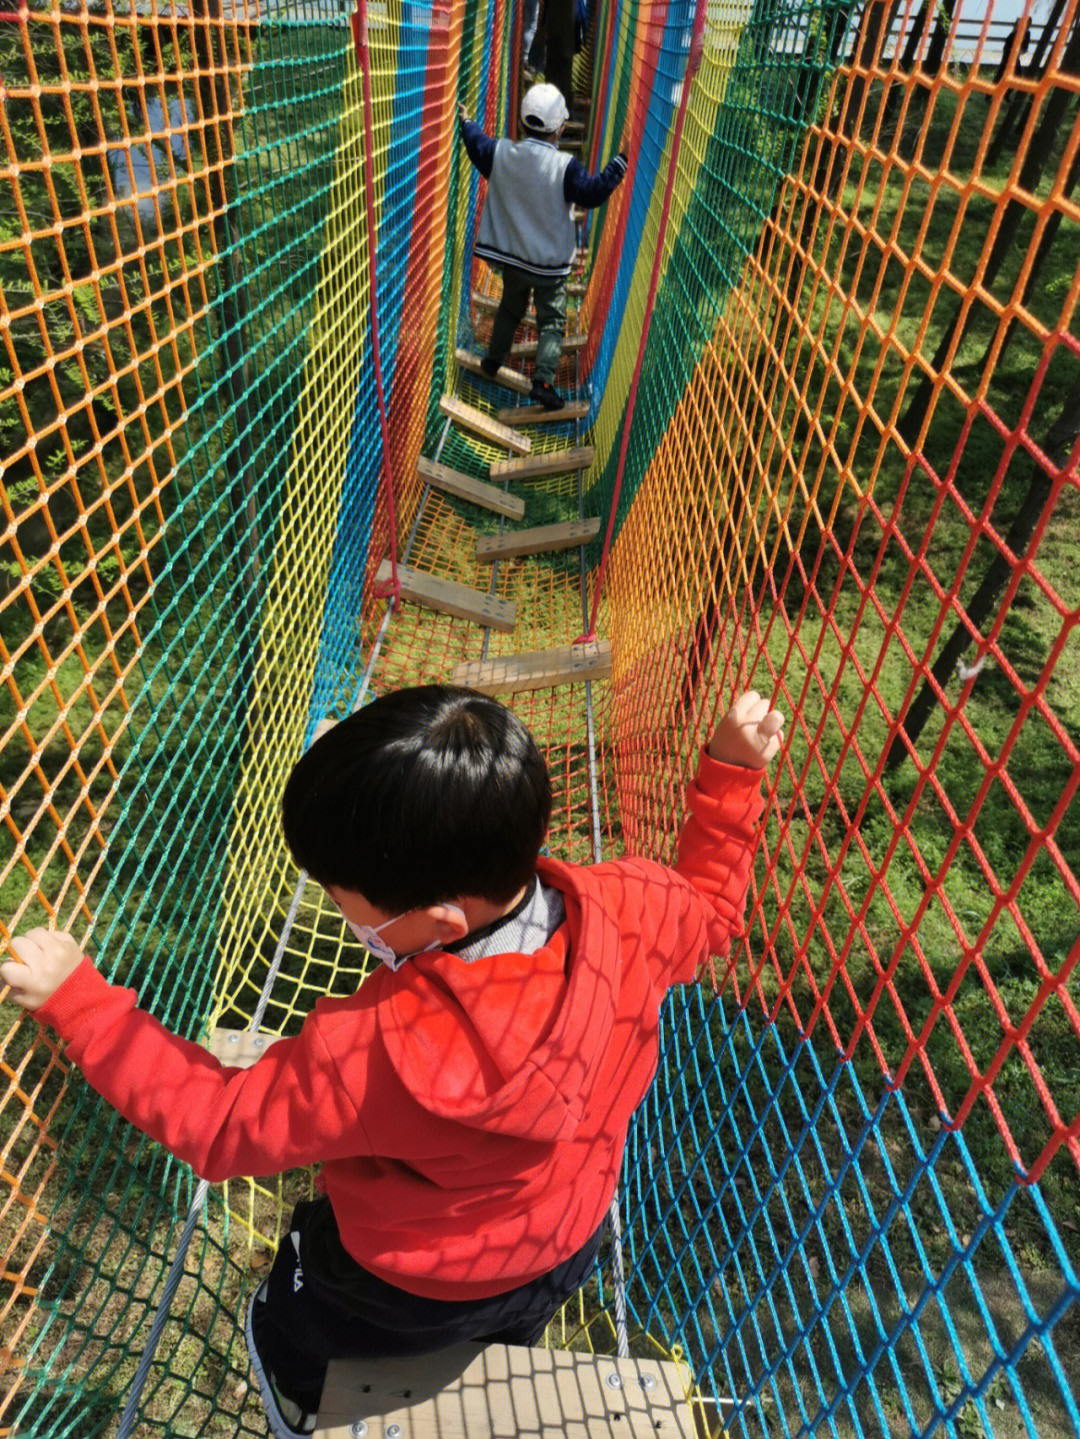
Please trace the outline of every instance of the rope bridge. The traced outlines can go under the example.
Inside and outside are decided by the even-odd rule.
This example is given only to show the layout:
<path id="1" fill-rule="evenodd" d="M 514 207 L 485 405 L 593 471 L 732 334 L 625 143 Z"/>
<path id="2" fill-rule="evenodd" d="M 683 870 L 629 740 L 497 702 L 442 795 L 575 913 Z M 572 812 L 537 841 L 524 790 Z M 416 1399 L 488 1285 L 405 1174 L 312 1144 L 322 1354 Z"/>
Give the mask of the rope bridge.
<path id="1" fill-rule="evenodd" d="M 354 18 L 329 0 L 121 6 L 31 3 L 0 13 L 0 452 L 3 474 L 0 914 L 9 931 L 50 920 L 69 929 L 168 1026 L 209 1044 L 215 1031 L 293 1034 L 319 995 L 354 991 L 368 959 L 285 852 L 276 810 L 286 773 L 317 730 L 383 689 L 461 674 L 499 689 L 545 749 L 556 790 L 551 851 L 579 862 L 623 850 L 672 859 L 685 781 L 718 707 L 754 685 L 789 714 L 788 742 L 773 776 L 742 944 L 664 1009 L 660 1073 L 630 1132 L 621 1196 L 629 1350 L 677 1358 L 698 1398 L 702 1433 L 1080 1434 L 1080 922 L 1077 473 L 1080 426 L 1080 5 L 901 0 L 607 0 L 592 7 L 568 140 L 594 169 L 631 136 L 630 174 L 603 210 L 581 218 L 558 423 L 538 424 L 513 388 L 475 373 L 500 282 L 471 256 L 481 189 L 455 134 L 459 101 L 493 133 L 513 131 L 520 87 L 520 13 L 509 0 L 370 0 Z M 5 1002 L 0 1047 L 0 1435 L 263 1434 L 238 1319 L 309 1173 L 256 1178 L 208 1190 L 95 1098 L 48 1034 Z M 615 1300 L 605 1268 L 549 1329 L 550 1346 L 616 1352 Z M 463 587 L 479 610 L 431 608 L 432 581 Z M 534 333 L 526 323 L 508 365 L 527 375 Z"/>

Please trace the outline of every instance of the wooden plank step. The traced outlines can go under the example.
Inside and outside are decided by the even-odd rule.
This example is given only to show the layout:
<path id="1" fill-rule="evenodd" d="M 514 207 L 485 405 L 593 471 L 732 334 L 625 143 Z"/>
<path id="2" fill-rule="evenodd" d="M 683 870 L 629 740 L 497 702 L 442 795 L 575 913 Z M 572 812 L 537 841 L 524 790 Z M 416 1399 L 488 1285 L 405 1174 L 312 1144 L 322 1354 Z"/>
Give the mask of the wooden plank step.
<path id="1" fill-rule="evenodd" d="M 500 297 L 496 295 L 488 295 L 474 290 L 472 298 L 478 310 L 488 313 L 493 314 L 497 311 L 500 301 Z M 585 294 L 587 287 L 583 282 L 569 281 L 567 287 L 568 295 L 580 296 Z M 524 317 L 524 323 L 535 325 L 535 311 L 529 308 Z"/>
<path id="2" fill-rule="evenodd" d="M 474 557 L 479 562 L 494 562 L 501 558 L 511 558 L 540 553 L 553 552 L 585 544 L 599 533 L 601 520 L 597 517 L 547 525 L 500 535 L 477 537 Z"/>
<path id="3" fill-rule="evenodd" d="M 531 339 L 513 343 L 509 352 L 512 357 L 535 357 L 537 350 L 537 339 Z M 588 338 L 587 332 L 578 332 L 563 336 L 561 348 L 565 351 L 572 351 L 580 349 L 586 345 Z M 513 383 L 509 378 L 509 374 L 520 378 L 518 371 L 508 371 L 506 367 L 501 367 L 498 376 L 499 382 L 507 384 L 511 388 L 524 390 L 525 386 Z M 537 319 L 535 313 L 530 310 L 523 317 L 522 324 L 527 329 L 537 329 Z M 478 367 L 478 361 L 473 361 L 473 356 L 461 361 L 464 367 L 475 373 L 482 373 Z"/>
<path id="4" fill-rule="evenodd" d="M 592 464 L 595 454 L 593 446 L 561 449 L 541 454 L 531 454 L 526 457 L 493 462 L 488 470 L 492 479 L 528 479 L 546 475 L 562 473 L 571 470 L 588 468 Z"/>
<path id="5" fill-rule="evenodd" d="M 260 1032 L 242 1031 L 218 1026 L 211 1030 L 206 1049 L 225 1066 L 247 1068 L 254 1064 L 275 1043 L 284 1036 Z"/>
<path id="6" fill-rule="evenodd" d="M 502 632 L 512 632 L 516 622 L 516 602 L 499 598 L 456 582 L 446 580 L 420 571 L 410 566 L 399 564 L 398 569 L 402 599 L 440 612 L 450 614 Z M 384 559 L 377 570 L 376 582 L 381 584 L 391 579 L 390 559 Z"/>
<path id="7" fill-rule="evenodd" d="M 457 666 L 453 673 L 452 684 L 466 686 L 487 694 L 549 688 L 559 685 L 609 678 L 612 666 L 610 641 L 604 639 L 577 646 L 511 655 L 484 661 L 469 661 Z"/>
<path id="8" fill-rule="evenodd" d="M 538 346 L 538 340 L 527 340 L 512 344 L 510 354 L 514 357 L 535 357 Z M 564 336 L 561 347 L 564 352 L 578 350 L 584 347 L 588 338 L 587 332 L 570 335 Z M 500 383 L 505 367 L 499 371 Z M 531 381 L 527 387 L 531 389 Z M 519 388 L 516 384 L 513 388 Z"/>
<path id="9" fill-rule="evenodd" d="M 525 508 L 525 501 L 485 482 L 473 478 L 448 466 L 420 457 L 417 461 L 417 472 L 420 477 L 435 488 L 463 499 L 516 521 L 523 519 Z"/>
<path id="10" fill-rule="evenodd" d="M 550 411 L 539 405 L 528 405 L 501 409 L 496 415 L 499 422 L 510 426 L 546 422 L 556 423 L 584 418 L 589 412 L 589 401 L 568 401 L 560 411 Z"/>
<path id="11" fill-rule="evenodd" d="M 461 427 L 468 430 L 495 445 L 509 449 L 520 455 L 528 455 L 532 449 L 531 440 L 516 433 L 511 428 L 501 424 L 488 415 L 450 395 L 443 395 L 439 402 L 440 412 Z"/>
<path id="12" fill-rule="evenodd" d="M 570 1351 L 498 1345 L 465 1344 L 408 1359 L 330 1360 L 314 1439 L 348 1439 L 362 1433 L 366 1439 L 695 1439 L 695 1429 L 679 1364 L 650 1358 L 617 1358 Z"/>
<path id="13" fill-rule="evenodd" d="M 455 360 L 460 367 L 485 379 L 491 380 L 507 388 L 526 394 L 531 391 L 532 381 L 522 373 L 504 365 L 500 367 L 495 377 L 489 377 L 483 374 L 480 364 L 480 357 L 460 348 L 455 350 Z M 533 342 L 533 353 L 537 342 Z"/>
<path id="14" fill-rule="evenodd" d="M 474 290 L 472 298 L 473 302 L 480 311 L 493 314 L 497 311 L 500 303 L 500 297 L 496 295 L 488 295 Z M 525 323 L 535 324 L 535 312 L 529 309 L 524 316 Z"/>

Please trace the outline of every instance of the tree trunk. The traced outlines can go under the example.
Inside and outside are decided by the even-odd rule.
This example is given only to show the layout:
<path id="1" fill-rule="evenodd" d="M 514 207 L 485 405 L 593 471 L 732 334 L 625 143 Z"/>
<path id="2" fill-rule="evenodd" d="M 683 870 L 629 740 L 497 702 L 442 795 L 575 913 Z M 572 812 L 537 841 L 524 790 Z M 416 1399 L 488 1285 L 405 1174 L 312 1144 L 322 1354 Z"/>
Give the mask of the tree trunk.
<path id="1" fill-rule="evenodd" d="M 934 0 L 925 0 L 913 27 L 901 59 L 901 67 L 906 73 L 910 73 L 915 67 L 919 46 L 928 24 L 930 14 L 934 6 Z"/>
<path id="2" fill-rule="evenodd" d="M 909 75 L 915 69 L 919 46 L 926 29 L 933 6 L 933 0 L 925 0 L 923 5 L 917 16 L 900 61 L 900 68 Z M 890 89 L 882 119 L 882 132 L 891 126 L 902 95 L 903 87 L 895 85 Z"/>
<path id="3" fill-rule="evenodd" d="M 989 147 L 985 163 L 986 168 L 992 167 L 1000 157 L 1011 135 L 1022 133 L 1031 102 L 1031 96 L 1018 91 L 1012 95 L 999 123 L 998 130 Z M 1055 0 L 1050 15 L 1040 34 L 1029 68 L 1029 72 L 1040 76 L 1054 31 L 1066 6 L 1067 0 Z"/>
<path id="4" fill-rule="evenodd" d="M 983 579 L 932 667 L 931 674 L 938 688 L 943 690 L 961 657 L 992 613 L 1000 595 L 1013 573 L 1013 562 L 1004 551 L 999 551 L 989 566 Z M 1053 493 L 1055 476 L 1036 461 L 1030 477 L 1027 495 L 1005 537 L 1004 544 L 1018 563 L 1023 561 L 1031 538 Z M 885 768 L 895 768 L 907 757 L 909 750 L 917 741 L 937 701 L 934 685 L 926 679 L 909 709 L 886 755 Z M 1059 470 L 1080 433 L 1080 383 L 1076 383 L 1068 396 L 1058 419 L 1047 435 L 1042 448 L 1054 468 Z"/>
<path id="5" fill-rule="evenodd" d="M 1063 217 L 1061 209 L 1054 209 L 1045 226 L 1022 292 L 1021 304 L 1026 305 L 1035 289 L 1039 274 L 1052 248 Z M 1068 173 L 1063 190 L 1063 198 L 1068 199 L 1080 182 L 1080 150 L 1078 150 Z M 994 363 L 1000 367 L 1019 326 L 1019 322 L 1015 316 L 1010 321 Z M 984 371 L 993 348 L 993 338 L 978 365 L 979 372 Z"/>
<path id="6" fill-rule="evenodd" d="M 958 308 L 931 361 L 931 374 L 924 375 L 898 426 L 899 433 L 909 445 L 914 444 L 928 411 L 936 376 L 940 375 L 954 346 L 959 348 L 976 312 L 972 305 L 961 320 L 962 310 Z M 1057 132 L 1073 99 L 1073 92 L 1062 85 L 1054 87 L 1046 103 L 1043 118 L 1028 150 L 1018 182 L 1019 188 L 1034 194 L 1046 162 L 1053 150 Z M 983 288 L 990 289 L 1014 241 L 1016 230 L 1028 209 L 1020 200 L 1010 200 L 993 244 L 981 282 Z M 1080 67 L 1080 22 L 1074 26 L 1062 63 L 1062 73 L 1075 74 Z"/>
<path id="7" fill-rule="evenodd" d="M 938 6 L 934 32 L 929 45 L 923 69 L 928 76 L 936 76 L 940 71 L 953 23 L 956 0 L 941 0 Z"/>
<path id="8" fill-rule="evenodd" d="M 1031 31 L 1031 22 L 1029 17 L 1024 23 L 1019 19 L 1015 22 L 1003 47 L 1002 56 L 991 82 L 996 86 L 1004 80 L 1011 70 L 1014 75 L 1019 71 L 1020 56 L 1025 48 Z"/>

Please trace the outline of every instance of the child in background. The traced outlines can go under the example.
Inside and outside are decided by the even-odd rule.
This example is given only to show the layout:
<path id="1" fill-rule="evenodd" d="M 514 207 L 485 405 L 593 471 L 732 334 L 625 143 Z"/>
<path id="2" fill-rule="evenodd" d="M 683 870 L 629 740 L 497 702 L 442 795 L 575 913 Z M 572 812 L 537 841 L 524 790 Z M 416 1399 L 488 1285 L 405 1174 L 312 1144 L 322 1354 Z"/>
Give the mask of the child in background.
<path id="1" fill-rule="evenodd" d="M 381 962 L 350 998 L 320 998 L 297 1036 L 278 1041 L 251 1069 L 231 1069 L 137 1008 L 134 991 L 109 984 L 67 935 L 39 929 L 13 940 L 0 972 L 14 999 L 67 1040 L 67 1056 L 122 1114 L 213 1182 L 322 1162 L 322 1198 L 296 1206 L 289 1233 L 249 1308 L 247 1326 L 253 1366 L 276 1436 L 312 1433 L 329 1358 L 427 1353 L 465 1340 L 530 1344 L 587 1277 L 595 1260 L 619 1172 L 629 1121 L 657 1070 L 659 1007 L 671 986 L 692 982 L 709 956 L 725 954 L 741 928 L 765 766 L 779 748 L 783 718 L 753 691 L 738 698 L 700 757 L 674 869 L 636 857 L 583 866 L 541 857 L 552 805 L 547 766 L 530 734 L 507 708 L 470 690 L 427 685 L 382 696 L 325 733 L 294 766 L 282 797 L 285 838 L 298 865 L 320 883 L 362 945 Z"/>
<path id="2" fill-rule="evenodd" d="M 503 290 L 482 368 L 487 376 L 495 378 L 533 294 L 537 319 L 538 349 L 530 398 L 548 410 L 558 410 L 565 404 L 554 385 L 566 324 L 566 286 L 575 247 L 572 205 L 593 209 L 606 201 L 627 174 L 626 144 L 598 175 L 590 175 L 581 162 L 555 146 L 569 116 L 564 98 L 552 84 L 535 84 L 525 93 L 520 114 L 529 136 L 522 142 L 489 138 L 459 105 L 461 133 L 469 158 L 489 183 L 474 252 L 502 270 Z"/>

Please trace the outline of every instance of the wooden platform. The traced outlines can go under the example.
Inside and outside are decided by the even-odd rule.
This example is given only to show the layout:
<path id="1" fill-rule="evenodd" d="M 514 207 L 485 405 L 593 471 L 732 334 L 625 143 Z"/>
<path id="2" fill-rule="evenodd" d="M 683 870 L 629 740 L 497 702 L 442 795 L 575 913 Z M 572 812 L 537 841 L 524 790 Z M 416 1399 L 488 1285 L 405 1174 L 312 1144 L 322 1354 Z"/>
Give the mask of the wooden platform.
<path id="1" fill-rule="evenodd" d="M 519 371 L 505 365 L 501 366 L 494 377 L 485 375 L 481 367 L 479 357 L 459 347 L 455 352 L 455 359 L 459 367 L 488 381 L 525 394 L 531 393 L 532 381 Z M 532 353 L 535 353 L 536 342 L 525 342 L 533 345 Z"/>
<path id="2" fill-rule="evenodd" d="M 440 412 L 453 422 L 497 446 L 511 450 L 519 455 L 531 454 L 532 446 L 528 438 L 518 434 L 512 429 L 499 423 L 488 415 L 450 395 L 443 395 L 439 402 Z"/>
<path id="3" fill-rule="evenodd" d="M 503 632 L 512 632 L 516 622 L 516 602 L 493 596 L 465 585 L 433 576 L 406 565 L 398 564 L 398 572 L 403 600 L 458 617 Z M 380 565 L 375 579 L 380 585 L 391 579 L 391 562 L 386 558 Z"/>
<path id="4" fill-rule="evenodd" d="M 474 555 L 479 562 L 494 562 L 501 559 L 558 551 L 579 546 L 586 543 L 598 534 L 601 522 L 599 517 L 553 524 L 511 532 L 501 535 L 477 537 Z"/>
<path id="5" fill-rule="evenodd" d="M 472 299 L 478 309 L 493 314 L 498 308 L 501 298 L 497 295 L 490 295 L 475 290 L 472 294 Z M 580 296 L 585 294 L 587 288 L 585 284 L 577 281 L 567 281 L 567 295 Z M 524 318 L 526 323 L 535 324 L 535 312 L 529 309 Z"/>
<path id="6" fill-rule="evenodd" d="M 224 1065 L 246 1068 L 254 1064 L 275 1043 L 284 1036 L 216 1027 L 211 1031 L 206 1049 Z"/>
<path id="7" fill-rule="evenodd" d="M 589 401 L 568 401 L 560 411 L 549 411 L 539 404 L 505 408 L 498 411 L 496 417 L 499 422 L 510 426 L 546 422 L 556 423 L 584 418 L 589 412 Z"/>
<path id="8" fill-rule="evenodd" d="M 592 464 L 595 452 L 592 446 L 561 449 L 541 454 L 531 454 L 524 458 L 493 462 L 488 470 L 492 479 L 527 479 L 579 469 L 587 468 Z"/>
<path id="9" fill-rule="evenodd" d="M 512 344 L 510 352 L 511 356 L 518 358 L 536 357 L 538 340 L 526 340 Z M 585 332 L 576 334 L 564 336 L 561 343 L 562 352 L 572 352 L 583 348 L 587 342 L 588 336 Z"/>
<path id="10" fill-rule="evenodd" d="M 494 1345 L 463 1344 L 455 1348 L 406 1360 L 330 1361 L 314 1439 L 696 1439 L 694 1422 L 684 1394 L 683 1373 L 675 1362 L 650 1359 L 616 1359 L 566 1351 Z"/>
<path id="11" fill-rule="evenodd" d="M 479 311 L 494 314 L 498 309 L 501 297 L 484 294 L 475 290 L 472 296 L 473 301 Z M 534 326 L 537 322 L 534 309 L 528 309 L 523 317 L 523 323 Z"/>
<path id="12" fill-rule="evenodd" d="M 420 457 L 417 461 L 417 472 L 421 479 L 435 488 L 463 499 L 515 521 L 522 520 L 525 510 L 524 499 L 509 494 L 495 486 L 467 475 L 448 466 Z"/>
<path id="13" fill-rule="evenodd" d="M 605 679 L 611 675 L 611 646 L 609 640 L 597 640 L 584 645 L 512 655 L 484 661 L 469 661 L 457 666 L 453 672 L 452 683 L 469 687 L 486 694 L 492 694 L 548 688 L 563 684 Z"/>

